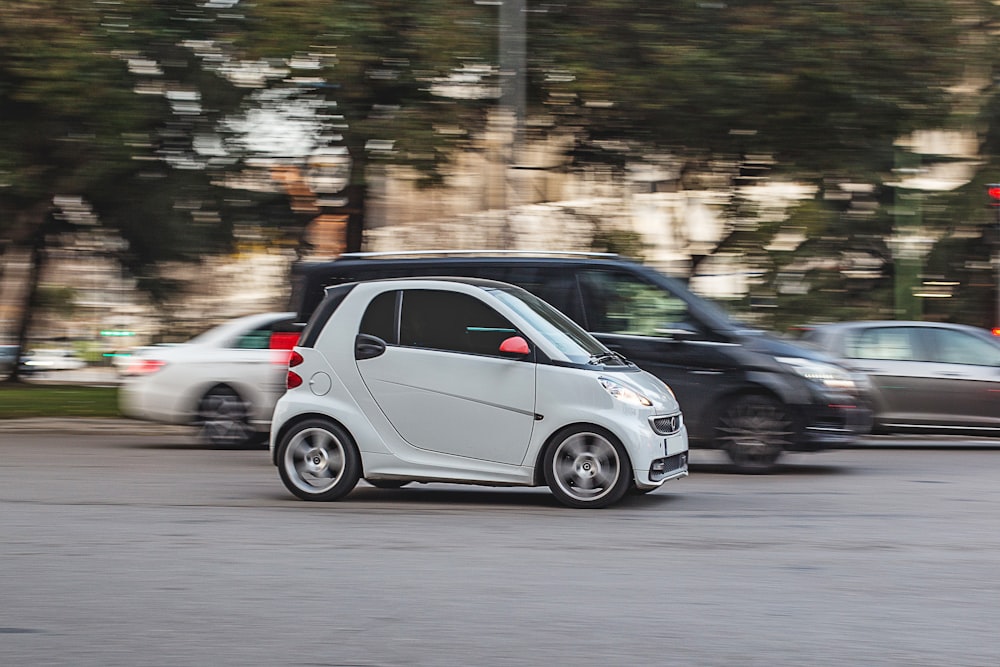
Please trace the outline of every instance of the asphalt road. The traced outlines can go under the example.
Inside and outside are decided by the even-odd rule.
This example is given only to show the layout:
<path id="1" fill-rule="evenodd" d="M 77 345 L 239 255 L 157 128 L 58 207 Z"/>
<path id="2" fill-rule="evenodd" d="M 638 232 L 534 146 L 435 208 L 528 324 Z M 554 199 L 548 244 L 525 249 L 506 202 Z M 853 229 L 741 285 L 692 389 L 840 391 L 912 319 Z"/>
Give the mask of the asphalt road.
<path id="1" fill-rule="evenodd" d="M 999 451 L 968 449 L 868 449 L 793 456 L 775 475 L 733 475 L 707 453 L 696 453 L 692 476 L 604 511 L 575 511 L 558 505 L 545 489 L 501 489 L 432 485 L 385 492 L 363 484 L 339 504 L 297 502 L 281 485 L 265 451 L 217 451 L 199 447 L 181 430 L 138 436 L 123 429 L 53 433 L 0 429 L 0 665 L 198 665 L 549 665 L 818 666 L 871 665 L 983 667 L 1000 665 L 1000 590 Z"/>

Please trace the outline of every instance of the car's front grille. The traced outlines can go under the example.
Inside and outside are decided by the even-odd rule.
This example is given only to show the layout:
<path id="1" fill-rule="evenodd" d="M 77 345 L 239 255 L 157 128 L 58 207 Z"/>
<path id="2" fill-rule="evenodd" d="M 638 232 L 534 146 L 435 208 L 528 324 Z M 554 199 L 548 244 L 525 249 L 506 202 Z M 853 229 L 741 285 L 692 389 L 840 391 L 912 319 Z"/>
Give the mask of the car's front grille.
<path id="1" fill-rule="evenodd" d="M 654 416 L 649 418 L 649 422 L 654 432 L 660 435 L 670 435 L 678 432 L 681 428 L 683 423 L 681 413 L 667 416 Z"/>
<path id="2" fill-rule="evenodd" d="M 649 473 L 650 481 L 656 482 L 671 474 L 681 470 L 686 472 L 688 463 L 688 452 L 683 452 L 672 456 L 654 460 L 651 464 Z"/>

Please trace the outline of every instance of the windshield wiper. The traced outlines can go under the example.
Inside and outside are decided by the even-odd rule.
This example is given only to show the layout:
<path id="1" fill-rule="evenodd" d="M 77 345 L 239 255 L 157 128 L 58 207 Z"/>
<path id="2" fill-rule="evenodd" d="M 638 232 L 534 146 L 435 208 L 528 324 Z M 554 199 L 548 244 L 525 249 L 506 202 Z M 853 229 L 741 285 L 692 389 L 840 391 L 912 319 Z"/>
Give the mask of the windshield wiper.
<path id="1" fill-rule="evenodd" d="M 616 352 L 610 351 L 608 352 L 600 353 L 591 355 L 588 363 L 593 364 L 603 364 L 608 361 L 617 360 L 625 363 L 625 358 Z"/>

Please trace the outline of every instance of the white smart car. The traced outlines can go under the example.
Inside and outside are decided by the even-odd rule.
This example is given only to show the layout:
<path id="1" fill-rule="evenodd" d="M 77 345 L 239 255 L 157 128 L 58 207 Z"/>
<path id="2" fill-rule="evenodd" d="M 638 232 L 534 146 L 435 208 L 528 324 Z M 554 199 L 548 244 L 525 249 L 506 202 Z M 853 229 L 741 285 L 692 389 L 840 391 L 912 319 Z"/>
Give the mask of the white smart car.
<path id="1" fill-rule="evenodd" d="M 525 290 L 504 283 L 468 278 L 430 278 L 373 281 L 331 287 L 290 356 L 286 393 L 278 400 L 273 418 L 270 443 L 272 458 L 286 487 L 300 499 L 331 501 L 347 495 L 362 477 L 374 486 L 395 488 L 410 482 L 447 482 L 496 486 L 547 486 L 562 504 L 595 509 L 615 503 L 630 491 L 645 492 L 687 474 L 688 435 L 674 396 L 665 384 L 609 350 L 564 315 Z"/>

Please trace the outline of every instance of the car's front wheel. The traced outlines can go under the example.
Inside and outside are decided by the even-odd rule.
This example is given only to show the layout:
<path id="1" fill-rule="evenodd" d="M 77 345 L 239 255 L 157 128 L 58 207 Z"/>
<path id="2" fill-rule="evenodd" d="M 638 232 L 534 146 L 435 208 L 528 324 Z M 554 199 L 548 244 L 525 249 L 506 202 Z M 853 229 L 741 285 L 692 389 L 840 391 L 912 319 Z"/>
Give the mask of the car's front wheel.
<path id="1" fill-rule="evenodd" d="M 208 391 L 202 398 L 199 403 L 195 422 L 199 429 L 199 437 L 203 442 L 216 447 L 236 447 L 245 446 L 252 443 L 259 435 L 250 423 L 251 405 L 233 389 L 223 386 L 218 386 Z"/>
<path id="2" fill-rule="evenodd" d="M 277 459 L 280 478 L 288 490 L 301 499 L 313 501 L 331 501 L 340 499 L 352 491 L 360 479 L 361 465 L 360 456 L 353 440 L 348 432 L 333 422 L 320 419 L 310 419 L 296 425 L 283 434 L 278 445 Z"/>
<path id="3" fill-rule="evenodd" d="M 577 508 L 603 508 L 618 502 L 629 489 L 631 478 L 631 465 L 623 446 L 615 436 L 601 428 L 588 426 L 575 426 L 562 430 L 550 443 L 543 461 L 545 479 L 554 496 L 565 505 Z"/>
<path id="4" fill-rule="evenodd" d="M 777 460 L 791 442 L 793 428 L 785 406 L 773 398 L 759 395 L 746 395 L 735 399 L 725 406 L 716 427 L 716 441 L 719 447 L 725 451 L 735 466 L 742 472 L 765 472 L 773 468 Z"/>

